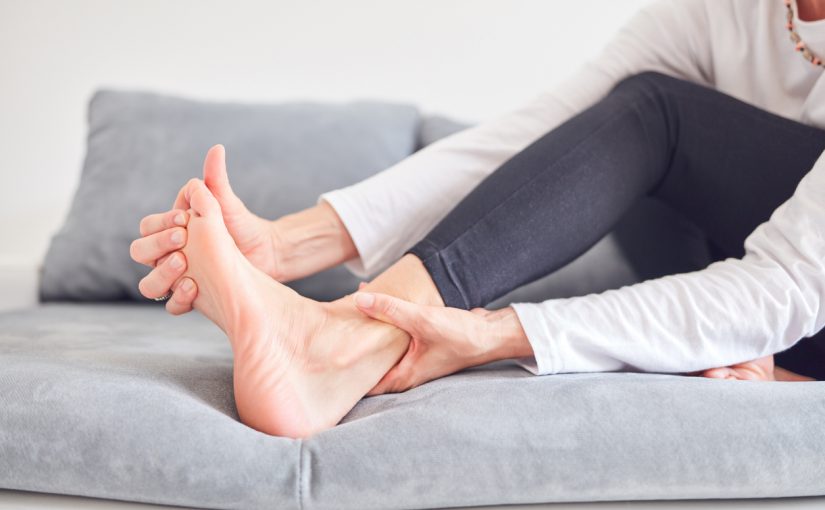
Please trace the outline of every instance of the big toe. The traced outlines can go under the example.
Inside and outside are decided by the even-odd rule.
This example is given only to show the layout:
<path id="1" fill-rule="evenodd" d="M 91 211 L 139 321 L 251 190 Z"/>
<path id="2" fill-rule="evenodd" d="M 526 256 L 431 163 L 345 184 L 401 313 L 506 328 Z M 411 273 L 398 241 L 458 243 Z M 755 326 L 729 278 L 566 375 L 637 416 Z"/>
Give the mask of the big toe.
<path id="1" fill-rule="evenodd" d="M 219 144 L 212 146 L 208 151 L 204 163 L 204 175 L 220 176 L 221 174 L 225 175 L 226 171 L 225 156 L 225 149 L 223 145 Z"/>
<path id="2" fill-rule="evenodd" d="M 208 188 L 214 192 L 219 199 L 222 194 L 233 195 L 229 182 L 227 172 L 225 156 L 225 148 L 221 145 L 214 145 L 208 152 L 204 162 L 204 180 Z"/>

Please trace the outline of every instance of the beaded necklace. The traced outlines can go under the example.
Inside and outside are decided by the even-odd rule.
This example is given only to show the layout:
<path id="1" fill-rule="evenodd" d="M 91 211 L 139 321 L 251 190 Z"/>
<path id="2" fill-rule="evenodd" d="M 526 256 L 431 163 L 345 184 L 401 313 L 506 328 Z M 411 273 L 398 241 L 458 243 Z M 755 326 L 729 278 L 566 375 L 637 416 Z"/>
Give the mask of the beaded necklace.
<path id="1" fill-rule="evenodd" d="M 804 58 L 816 66 L 825 67 L 822 60 L 811 52 L 807 47 L 805 43 L 798 34 L 795 29 L 793 21 L 794 19 L 793 0 L 784 0 L 787 10 L 787 24 L 786 26 L 790 33 L 790 39 L 796 44 L 795 49 L 800 52 Z"/>

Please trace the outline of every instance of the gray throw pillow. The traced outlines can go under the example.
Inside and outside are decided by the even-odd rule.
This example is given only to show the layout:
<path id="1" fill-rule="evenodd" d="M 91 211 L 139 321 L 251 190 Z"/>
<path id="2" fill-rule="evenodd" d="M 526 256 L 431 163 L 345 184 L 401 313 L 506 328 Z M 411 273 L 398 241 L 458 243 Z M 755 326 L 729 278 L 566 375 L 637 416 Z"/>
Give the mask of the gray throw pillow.
<path id="1" fill-rule="evenodd" d="M 201 177 L 203 157 L 210 146 L 219 142 L 226 146 L 230 179 L 236 192 L 253 212 L 270 220 L 313 205 L 322 192 L 352 184 L 388 167 L 410 154 L 417 147 L 419 116 L 416 108 L 406 105 L 364 102 L 345 104 L 221 104 L 200 102 L 148 93 L 101 91 L 90 102 L 88 150 L 80 181 L 67 220 L 51 242 L 44 264 L 40 288 L 41 301 L 68 300 L 96 301 L 129 299 L 142 300 L 136 284 L 149 270 L 129 259 L 130 242 L 139 235 L 138 224 L 143 215 L 170 209 L 179 188 L 191 177 Z M 358 281 L 343 268 L 337 268 L 291 284 L 299 292 L 314 299 L 330 300 L 354 290 Z"/>
<path id="2" fill-rule="evenodd" d="M 422 118 L 418 132 L 418 140 L 417 149 L 422 148 L 450 135 L 454 134 L 470 127 L 471 125 L 438 115 L 430 115 Z"/>

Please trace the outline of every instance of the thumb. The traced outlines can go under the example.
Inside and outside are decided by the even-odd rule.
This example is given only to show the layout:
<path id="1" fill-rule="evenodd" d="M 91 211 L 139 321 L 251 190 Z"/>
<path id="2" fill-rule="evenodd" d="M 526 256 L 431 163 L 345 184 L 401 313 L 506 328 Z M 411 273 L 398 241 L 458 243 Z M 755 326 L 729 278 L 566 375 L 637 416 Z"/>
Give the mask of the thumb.
<path id="1" fill-rule="evenodd" d="M 413 387 L 415 366 L 419 359 L 413 344 L 411 343 L 403 357 L 392 367 L 388 370 L 378 383 L 366 394 L 370 396 L 383 394 L 404 392 Z"/>
<path id="2" fill-rule="evenodd" d="M 426 316 L 421 312 L 423 307 L 394 297 L 383 294 L 363 292 L 358 292 L 354 294 L 356 307 L 371 318 L 392 324 L 414 335 L 418 333 L 418 327 Z"/>
<path id="3" fill-rule="evenodd" d="M 223 204 L 229 200 L 238 200 L 233 191 L 230 185 L 227 172 L 225 153 L 225 149 L 223 145 L 218 144 L 209 149 L 205 159 L 203 172 L 204 176 L 204 181 L 211 192 Z"/>
<path id="4" fill-rule="evenodd" d="M 371 396 L 380 395 L 388 393 L 393 393 L 396 386 L 396 381 L 398 369 L 398 364 L 389 370 L 381 379 L 367 394 L 367 396 Z"/>

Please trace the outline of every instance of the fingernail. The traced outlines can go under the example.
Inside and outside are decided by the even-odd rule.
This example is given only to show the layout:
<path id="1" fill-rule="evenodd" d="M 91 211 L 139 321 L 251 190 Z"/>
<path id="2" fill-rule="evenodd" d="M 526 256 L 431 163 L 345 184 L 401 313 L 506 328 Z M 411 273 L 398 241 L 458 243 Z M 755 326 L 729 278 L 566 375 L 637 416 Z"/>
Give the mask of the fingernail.
<path id="1" fill-rule="evenodd" d="M 182 267 L 183 263 L 182 257 L 178 254 L 174 254 L 170 257 L 169 262 L 169 264 L 171 268 L 175 269 L 179 269 Z"/>
<path id="2" fill-rule="evenodd" d="M 375 301 L 375 297 L 371 294 L 358 292 L 355 296 L 355 300 L 357 305 L 364 308 L 371 308 Z"/>
<path id="3" fill-rule="evenodd" d="M 180 287 L 183 291 L 188 293 L 188 292 L 192 290 L 193 286 L 193 282 L 189 279 L 184 279 L 181 283 Z"/>
<path id="4" fill-rule="evenodd" d="M 184 214 L 180 213 L 175 216 L 173 220 L 176 225 L 180 226 L 184 226 L 185 224 L 185 219 Z"/>
<path id="5" fill-rule="evenodd" d="M 182 231 L 175 231 L 171 236 L 171 240 L 175 245 L 179 245 L 183 243 L 184 236 Z"/>

